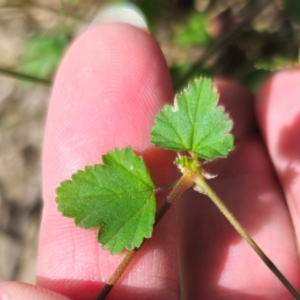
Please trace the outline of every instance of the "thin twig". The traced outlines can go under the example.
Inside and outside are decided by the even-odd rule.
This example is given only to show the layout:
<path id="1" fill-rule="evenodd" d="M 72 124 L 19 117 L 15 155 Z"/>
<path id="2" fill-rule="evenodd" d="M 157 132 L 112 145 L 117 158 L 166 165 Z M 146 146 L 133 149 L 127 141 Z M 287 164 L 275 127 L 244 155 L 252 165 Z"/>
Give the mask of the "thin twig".
<path id="1" fill-rule="evenodd" d="M 49 86 L 53 83 L 51 81 L 44 79 L 25 74 L 12 71 L 5 69 L 0 68 L 0 74 L 11 77 L 15 79 L 32 82 L 32 83 L 41 84 L 45 86 Z"/>
<path id="2" fill-rule="evenodd" d="M 196 73 L 198 69 L 202 66 L 207 59 L 217 52 L 223 50 L 233 43 L 236 39 L 243 31 L 254 18 L 266 7 L 274 1 L 272 0 L 264 0 L 266 1 L 261 1 L 258 5 L 253 8 L 245 18 L 245 19 L 226 35 L 223 36 L 209 47 L 205 51 L 198 61 L 197 61 L 189 71 L 176 81 L 174 83 L 174 90 L 176 90 L 192 76 Z"/>
<path id="3" fill-rule="evenodd" d="M 287 289 L 296 300 L 300 300 L 300 295 L 296 290 L 280 271 L 274 264 L 261 249 L 242 226 L 237 220 L 230 212 L 226 206 L 218 196 L 214 192 L 207 183 L 201 175 L 200 175 L 196 177 L 195 176 L 196 190 L 198 186 L 200 191 L 208 196 L 235 229 L 257 254 L 267 266 L 276 276 L 280 281 Z"/>
<path id="4" fill-rule="evenodd" d="M 185 191 L 195 184 L 192 179 L 191 173 L 187 172 L 179 179 L 174 187 L 170 193 L 167 198 L 159 208 L 156 213 L 155 218 L 154 229 L 156 226 L 171 206 L 181 195 Z M 97 296 L 96 300 L 104 300 L 108 295 L 131 262 L 141 247 L 139 248 L 128 252 L 123 259 L 111 276 L 103 288 Z"/>

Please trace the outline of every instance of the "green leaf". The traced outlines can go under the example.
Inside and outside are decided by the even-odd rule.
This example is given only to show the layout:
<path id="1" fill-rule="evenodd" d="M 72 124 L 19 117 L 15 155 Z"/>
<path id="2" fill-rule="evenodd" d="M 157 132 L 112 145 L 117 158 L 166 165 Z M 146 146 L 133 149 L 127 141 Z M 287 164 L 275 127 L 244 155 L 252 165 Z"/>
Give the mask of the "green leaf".
<path id="1" fill-rule="evenodd" d="M 128 147 L 122 150 L 116 149 L 103 156 L 103 165 L 89 166 L 73 175 L 71 180 L 63 181 L 57 191 L 57 196 L 58 210 L 62 212 L 64 216 L 75 218 L 75 222 L 78 226 L 86 228 L 101 227 L 98 233 L 98 241 L 102 244 L 103 248 L 108 250 L 113 254 L 119 253 L 125 248 L 132 250 L 140 246 L 144 238 L 151 237 L 154 221 L 156 205 L 155 206 L 154 187 L 147 169 L 142 158 L 135 155 L 132 149 Z"/>
<path id="2" fill-rule="evenodd" d="M 177 151 L 188 151 L 206 160 L 211 160 L 218 157 L 226 157 L 233 148 L 233 137 L 229 132 L 232 127 L 232 122 L 221 107 L 217 107 L 218 95 L 213 89 L 211 80 L 207 79 L 200 79 L 192 82 L 189 87 L 176 97 L 174 106 L 166 105 L 156 117 L 155 121 L 156 123 L 152 131 L 152 142 L 160 147 Z"/>
<path id="3" fill-rule="evenodd" d="M 186 23 L 182 26 L 175 29 L 174 36 L 174 41 L 177 45 L 185 47 L 189 47 L 195 45 L 202 45 L 206 46 L 206 45 L 210 44 L 211 40 L 210 36 L 207 30 L 207 24 L 205 15 L 203 13 L 195 12 L 190 15 L 190 16 Z"/>
<path id="4" fill-rule="evenodd" d="M 42 78 L 48 78 L 52 76 L 56 69 L 59 63 L 68 42 L 66 37 L 61 34 L 56 34 L 54 35 L 46 35 L 42 36 L 38 35 L 29 38 L 27 42 L 25 51 L 22 58 L 21 64 L 21 68 L 26 74 Z"/>

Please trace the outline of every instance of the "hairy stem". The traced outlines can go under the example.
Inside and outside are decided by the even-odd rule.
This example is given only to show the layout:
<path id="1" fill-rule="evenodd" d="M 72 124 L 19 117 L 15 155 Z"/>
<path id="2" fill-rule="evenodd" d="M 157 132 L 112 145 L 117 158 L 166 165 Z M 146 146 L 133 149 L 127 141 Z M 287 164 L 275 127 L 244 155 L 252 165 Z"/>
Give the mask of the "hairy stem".
<path id="1" fill-rule="evenodd" d="M 131 262 L 135 256 L 138 251 L 138 249 L 131 251 L 127 252 L 127 253 L 121 262 L 116 269 L 107 282 L 97 297 L 96 300 L 102 300 L 106 298 L 112 289 Z"/>
<path id="2" fill-rule="evenodd" d="M 156 213 L 155 218 L 154 229 L 156 226 L 171 206 L 175 201 L 177 199 L 182 195 L 182 193 L 194 185 L 192 173 L 187 170 L 182 176 L 173 188 L 167 198 L 159 208 Z M 127 253 L 121 262 L 111 276 L 95 300 L 104 300 L 108 295 L 114 286 L 125 271 L 141 247 L 134 250 L 127 252 Z"/>
<path id="3" fill-rule="evenodd" d="M 155 190 L 155 193 L 169 189 L 173 189 L 176 184 L 177 184 L 178 180 L 165 184 L 158 186 L 156 186 L 154 192 Z"/>
<path id="4" fill-rule="evenodd" d="M 198 188 L 200 192 L 206 194 L 218 208 L 225 217 L 241 236 L 250 246 L 257 254 L 263 261 L 267 266 L 276 276 L 287 289 L 291 293 L 295 299 L 300 300 L 300 295 L 296 290 L 274 264 L 259 247 L 242 226 L 237 220 L 230 212 L 226 206 L 218 196 L 214 192 L 207 183 L 203 177 L 200 175 L 195 177 L 196 190 Z"/>

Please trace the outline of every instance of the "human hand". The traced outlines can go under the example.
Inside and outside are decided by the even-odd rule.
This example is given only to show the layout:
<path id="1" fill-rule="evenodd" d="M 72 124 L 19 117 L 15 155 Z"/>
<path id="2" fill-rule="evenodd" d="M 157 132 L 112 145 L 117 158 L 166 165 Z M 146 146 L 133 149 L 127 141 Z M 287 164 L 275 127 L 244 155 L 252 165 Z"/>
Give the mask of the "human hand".
<path id="1" fill-rule="evenodd" d="M 153 148 L 149 143 L 150 131 L 154 117 L 165 102 L 172 102 L 173 94 L 167 67 L 158 45 L 146 32 L 127 24 L 102 24 L 89 30 L 76 40 L 64 58 L 56 78 L 50 104 L 45 136 L 43 159 L 43 172 L 44 210 L 41 227 L 37 284 L 40 288 L 14 283 L 0 283 L 0 294 L 9 295 L 9 299 L 67 299 L 62 296 L 52 294 L 49 289 L 73 299 L 94 299 L 101 288 L 121 260 L 122 255 L 110 256 L 96 241 L 96 231 L 77 228 L 72 220 L 62 217 L 55 202 L 55 190 L 61 181 L 70 177 L 72 173 L 88 164 L 99 163 L 102 154 L 116 147 L 132 146 L 134 150 L 143 153 L 157 183 L 168 182 L 174 178 L 173 156 L 168 152 Z M 232 83 L 222 80 L 216 81 L 221 97 L 221 101 L 234 120 L 234 133 L 238 143 L 235 150 L 228 159 L 214 163 L 213 168 L 220 175 L 210 182 L 217 193 L 260 246 L 298 290 L 300 274 L 295 236 L 299 236 L 298 198 L 299 166 L 298 152 L 300 146 L 296 135 L 299 127 L 300 100 L 299 70 L 294 69 L 278 73 L 265 84 L 255 101 L 258 121 L 267 145 L 267 150 L 255 128 L 255 120 L 252 110 L 254 99 L 246 90 Z M 192 192 L 184 195 L 156 228 L 153 238 L 145 242 L 128 271 L 111 293 L 111 299 L 178 299 L 178 284 L 180 284 L 181 299 L 291 299 L 285 289 L 243 240 L 237 234 L 206 197 Z M 170 161 L 171 168 L 161 169 L 162 162 Z M 278 174 L 276 178 L 272 163 Z M 290 208 L 286 207 L 285 196 Z"/>

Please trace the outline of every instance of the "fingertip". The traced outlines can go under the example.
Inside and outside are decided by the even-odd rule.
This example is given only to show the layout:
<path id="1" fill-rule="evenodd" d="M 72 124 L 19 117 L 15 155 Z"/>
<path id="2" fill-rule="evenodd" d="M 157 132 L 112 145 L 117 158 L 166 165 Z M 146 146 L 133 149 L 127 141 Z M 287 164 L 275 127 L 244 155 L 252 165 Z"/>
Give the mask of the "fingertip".
<path id="1" fill-rule="evenodd" d="M 0 284 L 0 299 L 3 300 L 17 300 L 22 299 L 41 300 L 39 299 L 48 300 L 68 300 L 69 298 L 43 288 L 19 282 L 3 282 L 1 283 Z"/>
<path id="2" fill-rule="evenodd" d="M 300 123 L 300 68 L 291 68 L 274 73 L 265 83 L 260 90 L 257 96 L 256 103 L 256 112 L 258 121 L 270 156 L 278 176 L 288 203 L 298 239 L 300 235 L 300 197 L 299 199 L 300 188 L 299 184 L 300 178 L 300 141 L 299 137 Z"/>
<path id="3" fill-rule="evenodd" d="M 297 112 L 300 106 L 299 97 L 299 80 L 300 68 L 291 68 L 278 71 L 273 74 L 267 79 L 258 92 L 255 103 L 256 113 L 260 126 L 265 138 L 271 138 L 270 134 L 277 132 L 277 128 L 292 117 L 293 113 Z"/>

